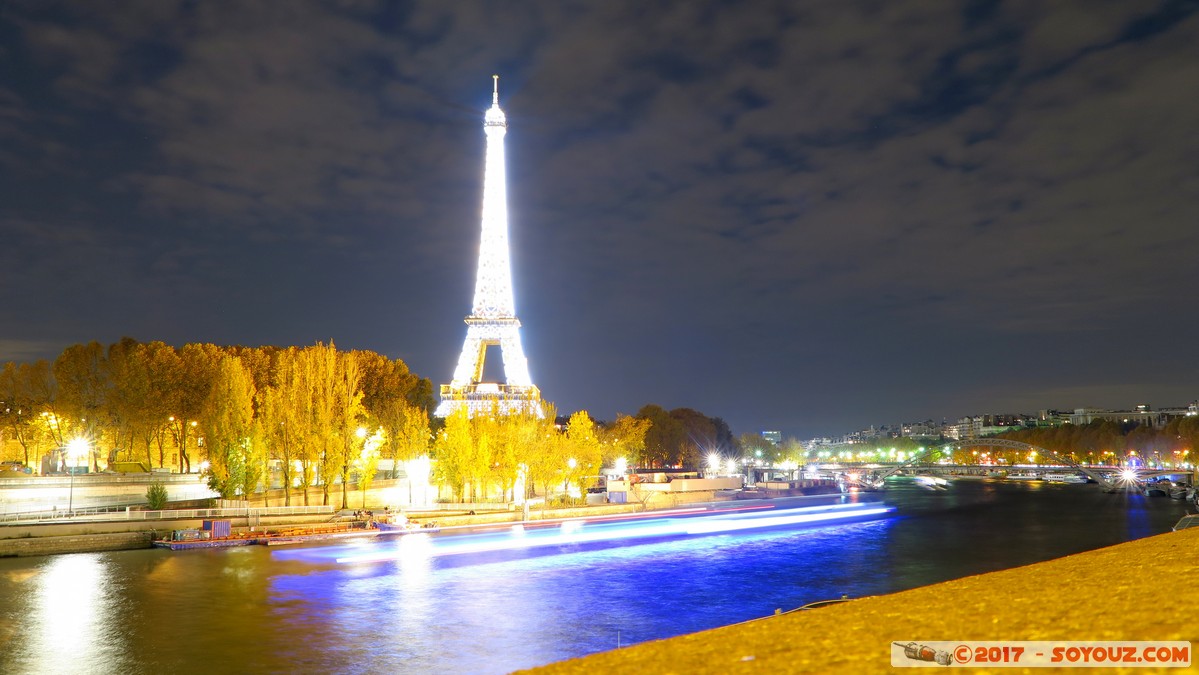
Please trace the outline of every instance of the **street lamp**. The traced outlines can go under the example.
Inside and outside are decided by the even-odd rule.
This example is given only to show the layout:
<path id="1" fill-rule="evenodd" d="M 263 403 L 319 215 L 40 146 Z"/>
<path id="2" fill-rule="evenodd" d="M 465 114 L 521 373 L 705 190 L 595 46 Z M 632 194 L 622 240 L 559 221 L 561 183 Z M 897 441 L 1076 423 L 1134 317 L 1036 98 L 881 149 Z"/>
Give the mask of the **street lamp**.
<path id="1" fill-rule="evenodd" d="M 77 465 L 80 458 L 86 457 L 89 451 L 89 445 L 86 439 L 80 438 L 76 438 L 67 443 L 67 457 L 69 461 L 67 466 L 70 477 L 68 517 L 72 516 L 73 512 L 73 480 L 76 467 L 71 464 Z"/>
<path id="2" fill-rule="evenodd" d="M 571 479 L 573 478 L 573 473 L 578 464 L 575 458 L 572 457 L 568 459 L 567 465 L 569 470 L 564 484 L 564 489 L 568 498 L 570 495 L 569 484 Z"/>

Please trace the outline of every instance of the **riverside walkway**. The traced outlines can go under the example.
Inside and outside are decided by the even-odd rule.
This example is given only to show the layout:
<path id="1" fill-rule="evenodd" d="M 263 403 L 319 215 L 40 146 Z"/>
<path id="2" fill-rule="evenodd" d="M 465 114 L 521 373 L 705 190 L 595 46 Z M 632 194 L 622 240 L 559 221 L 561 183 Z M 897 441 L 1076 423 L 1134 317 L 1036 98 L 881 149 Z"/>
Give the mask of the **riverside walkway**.
<path id="1" fill-rule="evenodd" d="M 1191 528 L 1017 568 L 974 576 L 883 596 L 864 598 L 811 610 L 800 611 L 569 660 L 526 671 L 543 675 L 592 675 L 596 673 L 875 673 L 891 671 L 891 642 L 930 641 L 1192 641 L 1192 670 L 1199 664 L 1193 651 L 1199 642 L 1199 528 Z M 1185 669 L 1130 667 L 1126 668 L 1061 668 L 1070 672 L 1195 672 Z M 994 672 L 1054 672 L 1057 668 L 1001 668 Z"/>

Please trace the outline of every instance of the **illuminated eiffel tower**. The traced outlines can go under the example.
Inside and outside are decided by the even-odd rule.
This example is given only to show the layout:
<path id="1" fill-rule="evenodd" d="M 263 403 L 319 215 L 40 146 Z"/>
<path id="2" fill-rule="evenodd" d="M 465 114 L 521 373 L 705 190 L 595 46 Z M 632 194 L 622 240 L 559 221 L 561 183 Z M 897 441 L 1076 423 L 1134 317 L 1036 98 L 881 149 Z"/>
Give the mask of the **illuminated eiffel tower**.
<path id="1" fill-rule="evenodd" d="M 441 401 L 434 414 L 444 418 L 465 405 L 472 414 L 509 414 L 527 412 L 541 416 L 540 391 L 531 381 L 519 334 L 520 323 L 515 313 L 509 254 L 504 145 L 507 124 L 505 115 L 498 105 L 498 75 L 494 79 L 493 104 L 485 113 L 486 152 L 480 253 L 472 312 L 465 320 L 468 327 L 463 347 L 451 383 L 440 387 Z M 482 383 L 487 347 L 500 345 L 504 369 L 505 383 Z"/>

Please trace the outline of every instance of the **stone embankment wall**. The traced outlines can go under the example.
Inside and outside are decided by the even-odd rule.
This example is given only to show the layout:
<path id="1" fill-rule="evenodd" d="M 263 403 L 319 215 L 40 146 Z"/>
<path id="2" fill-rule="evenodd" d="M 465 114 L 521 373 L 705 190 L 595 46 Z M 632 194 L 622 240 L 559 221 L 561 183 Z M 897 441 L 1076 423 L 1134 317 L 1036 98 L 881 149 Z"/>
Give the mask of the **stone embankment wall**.
<path id="1" fill-rule="evenodd" d="M 0 540 L 0 558 L 46 555 L 68 553 L 93 552 L 149 548 L 151 544 L 151 532 L 125 532 L 63 536 L 14 538 Z"/>

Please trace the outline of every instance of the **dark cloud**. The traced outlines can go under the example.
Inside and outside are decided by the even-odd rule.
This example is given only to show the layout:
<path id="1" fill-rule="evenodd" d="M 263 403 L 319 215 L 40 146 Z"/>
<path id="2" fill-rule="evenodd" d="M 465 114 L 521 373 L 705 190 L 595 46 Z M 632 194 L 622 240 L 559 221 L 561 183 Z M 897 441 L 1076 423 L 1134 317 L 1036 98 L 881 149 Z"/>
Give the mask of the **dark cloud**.
<path id="1" fill-rule="evenodd" d="M 120 5 L 17 3 L 0 14 L 0 167 L 8 195 L 0 207 L 5 283 L 0 319 L 6 341 L 52 345 L 131 334 L 147 339 L 289 344 L 324 339 L 399 355 L 436 382 L 450 376 L 473 283 L 483 146 L 479 125 L 495 71 L 510 124 L 507 146 L 517 299 L 533 376 L 562 409 L 588 408 L 604 418 L 650 401 L 720 414 L 740 431 L 770 427 L 806 435 L 921 416 L 1194 399 L 1195 368 L 1177 365 L 1199 327 L 1187 307 L 1195 285 L 1198 117 L 1190 95 L 1198 78 L 1196 3 L 654 3 L 336 3 L 230 4 L 151 2 Z"/>

